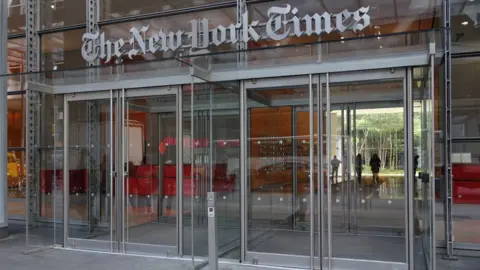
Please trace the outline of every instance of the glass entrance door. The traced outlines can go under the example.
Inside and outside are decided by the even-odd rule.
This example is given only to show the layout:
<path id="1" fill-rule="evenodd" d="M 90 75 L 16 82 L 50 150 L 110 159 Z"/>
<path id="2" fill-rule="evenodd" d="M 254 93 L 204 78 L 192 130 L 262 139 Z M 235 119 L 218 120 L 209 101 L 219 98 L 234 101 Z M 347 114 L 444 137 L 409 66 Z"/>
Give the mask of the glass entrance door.
<path id="1" fill-rule="evenodd" d="M 246 149 L 245 153 L 246 213 L 246 261 L 284 266 L 323 267 L 331 269 L 381 269 L 387 267 L 406 270 L 408 265 L 417 261 L 413 255 L 415 236 L 412 232 L 416 228 L 413 192 L 413 153 L 412 148 L 415 141 L 413 124 L 412 69 L 366 71 L 362 72 L 322 74 L 318 76 L 249 81 L 245 82 L 245 111 Z M 425 149 L 425 155 L 431 156 L 431 150 Z"/>
<path id="2" fill-rule="evenodd" d="M 179 156 L 178 152 L 182 149 L 179 145 L 181 141 L 178 126 L 179 119 L 177 112 L 179 86 L 152 90 L 122 90 L 124 99 L 122 107 L 121 143 L 119 149 L 123 158 L 124 180 L 122 184 L 123 196 L 123 221 L 124 234 L 123 241 L 125 253 L 133 253 L 161 255 L 178 255 L 178 243 L 179 231 L 177 227 L 178 203 L 177 186 L 178 180 Z"/>
<path id="3" fill-rule="evenodd" d="M 246 260 L 273 261 L 278 265 L 288 265 L 292 266 L 307 265 L 314 266 L 314 258 L 319 250 L 313 239 L 318 237 L 317 220 L 319 212 L 317 206 L 318 175 L 314 168 L 318 168 L 317 149 L 317 130 L 319 119 L 314 109 L 314 95 L 318 85 L 312 75 L 309 76 L 260 81 L 245 82 L 246 104 L 246 149 L 247 217 Z"/>
<path id="4" fill-rule="evenodd" d="M 118 225 L 115 221 L 119 213 L 115 210 L 115 183 L 117 176 L 115 172 L 118 168 L 116 164 L 119 157 L 116 153 L 114 147 L 117 138 L 114 127 L 118 120 L 117 100 L 114 96 L 114 91 L 101 93 L 70 95 L 66 95 L 64 101 L 64 114 L 65 122 L 63 148 L 63 155 L 56 155 L 64 158 L 57 163 L 63 164 L 64 192 L 66 214 L 65 246 L 73 248 L 79 248 L 110 251 L 118 250 L 118 246 L 114 246 L 114 241 L 118 236 Z"/>
<path id="5" fill-rule="evenodd" d="M 105 92 L 70 95 L 65 95 L 65 130 L 64 147 L 65 159 L 60 163 L 64 165 L 65 183 L 69 190 L 65 197 L 68 223 L 65 235 L 67 247 L 103 251 L 159 255 L 178 255 L 178 239 L 177 212 L 178 202 L 177 191 L 178 173 L 177 169 L 179 148 L 176 143 L 179 139 L 177 112 L 177 102 L 178 87 L 148 90 L 113 90 Z"/>
<path id="6" fill-rule="evenodd" d="M 405 118 L 404 102 L 405 82 L 405 70 L 387 74 L 382 80 L 342 80 L 340 75 L 335 74 L 329 75 L 328 85 L 330 109 L 330 121 L 327 136 L 329 151 L 328 157 L 331 192 L 332 250 L 332 257 L 385 262 L 392 264 L 406 264 L 406 193 L 408 177 L 404 164 L 406 159 Z"/>

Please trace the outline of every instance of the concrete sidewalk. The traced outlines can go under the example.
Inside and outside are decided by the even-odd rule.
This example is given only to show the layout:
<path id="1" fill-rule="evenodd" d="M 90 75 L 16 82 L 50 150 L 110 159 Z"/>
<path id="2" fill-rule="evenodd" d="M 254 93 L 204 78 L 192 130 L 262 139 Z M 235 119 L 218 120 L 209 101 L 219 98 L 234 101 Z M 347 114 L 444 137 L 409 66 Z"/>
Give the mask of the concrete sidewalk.
<path id="1" fill-rule="evenodd" d="M 0 240 L 0 270 L 75 270 L 147 270 L 151 269 L 162 270 L 183 270 L 192 269 L 192 262 L 188 260 L 182 261 L 175 259 L 145 257 L 125 255 L 121 255 L 93 252 L 75 251 L 59 249 L 52 249 L 28 255 L 24 255 L 25 245 L 25 236 L 22 234 L 14 234 L 7 238 Z M 441 256 L 437 256 L 437 270 L 471 270 L 480 269 L 480 257 L 461 257 L 456 261 L 447 261 L 442 259 Z M 251 266 L 227 265 L 221 265 L 219 269 L 226 270 L 248 270 L 279 269 L 277 268 Z M 208 267 L 202 269 L 208 269 Z"/>

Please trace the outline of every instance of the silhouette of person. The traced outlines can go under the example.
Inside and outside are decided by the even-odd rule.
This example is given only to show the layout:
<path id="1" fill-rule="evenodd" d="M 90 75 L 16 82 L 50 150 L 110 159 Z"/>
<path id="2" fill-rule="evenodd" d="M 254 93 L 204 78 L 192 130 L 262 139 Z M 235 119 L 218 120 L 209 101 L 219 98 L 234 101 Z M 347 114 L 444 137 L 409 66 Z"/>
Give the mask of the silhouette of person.
<path id="1" fill-rule="evenodd" d="M 374 153 L 371 158 L 370 163 L 371 170 L 373 175 L 373 182 L 376 184 L 380 183 L 379 182 L 379 173 L 381 164 L 381 160 L 380 159 L 376 153 Z"/>
<path id="2" fill-rule="evenodd" d="M 355 163 L 355 169 L 358 183 L 361 184 L 362 182 L 362 177 L 363 163 L 361 154 L 359 154 L 356 156 Z"/>
<path id="3" fill-rule="evenodd" d="M 332 160 L 331 159 L 332 173 L 332 180 L 334 184 L 338 182 L 338 171 L 339 167 L 342 162 L 339 159 L 338 160 L 336 155 L 335 154 Z"/>

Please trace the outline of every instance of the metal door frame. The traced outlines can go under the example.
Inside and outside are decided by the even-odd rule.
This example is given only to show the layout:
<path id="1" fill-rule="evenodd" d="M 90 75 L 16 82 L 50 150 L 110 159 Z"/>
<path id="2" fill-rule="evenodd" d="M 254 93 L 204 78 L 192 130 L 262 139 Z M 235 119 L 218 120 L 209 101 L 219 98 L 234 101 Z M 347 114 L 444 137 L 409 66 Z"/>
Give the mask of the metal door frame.
<path id="1" fill-rule="evenodd" d="M 400 267 L 397 269 L 407 269 L 407 263 L 383 262 L 351 259 L 347 258 L 333 258 L 332 253 L 331 193 L 331 184 L 327 185 L 327 237 L 324 234 L 324 217 L 318 222 L 319 228 L 315 228 L 314 222 L 310 223 L 311 231 L 310 243 L 311 249 L 311 256 L 304 256 L 256 252 L 248 251 L 248 196 L 247 178 L 248 172 L 248 151 L 248 121 L 247 117 L 248 107 L 247 91 L 281 87 L 308 85 L 309 89 L 309 105 L 310 123 L 313 124 L 314 106 L 319 106 L 323 111 L 323 104 L 327 104 L 325 111 L 329 112 L 331 108 L 330 99 L 330 84 L 366 81 L 391 80 L 403 80 L 404 94 L 412 87 L 407 87 L 407 82 L 411 84 L 411 78 L 407 81 L 406 68 L 398 68 L 400 69 L 379 70 L 319 74 L 313 74 L 301 76 L 263 79 L 259 80 L 242 80 L 241 99 L 241 139 L 243 143 L 241 148 L 242 176 L 241 182 L 243 194 L 241 203 L 242 229 L 241 261 L 251 261 L 255 263 L 289 267 L 308 267 L 312 269 L 319 266 L 340 267 L 356 267 L 360 265 L 367 268 L 377 265 Z M 312 188 L 310 190 L 310 197 L 312 202 L 317 204 L 322 213 L 325 209 L 323 202 L 323 191 L 319 196 L 318 201 L 314 201 Z M 325 180 L 321 172 L 317 180 L 310 176 L 310 181 L 318 181 L 320 187 Z M 314 85 L 317 90 L 316 96 L 323 102 L 313 105 Z M 330 117 L 327 113 L 326 122 L 327 134 L 330 134 Z M 318 146 L 323 145 L 323 136 L 317 136 Z M 412 241 L 407 240 L 405 248 L 411 250 Z M 313 164 L 313 145 L 310 150 L 310 163 Z M 315 132 L 312 125 L 309 132 L 312 139 Z M 327 156 L 330 156 L 330 146 L 326 148 Z M 318 240 L 318 249 L 315 250 L 315 240 Z M 327 175 L 330 175 L 330 166 L 328 166 Z M 314 220 L 312 210 L 310 220 Z M 329 145 L 329 136 L 327 136 L 327 146 Z M 406 212 L 405 225 L 408 217 Z M 315 234 L 321 239 L 315 239 Z M 319 124 L 319 129 L 323 126 Z M 320 256 L 324 260 L 319 260 Z M 326 100 L 322 99 L 325 95 Z"/>
<path id="2" fill-rule="evenodd" d="M 333 245 L 332 210 L 332 186 L 330 181 L 328 181 L 327 198 L 328 235 L 327 254 L 325 264 L 328 265 L 328 269 L 337 268 L 375 269 L 375 267 L 397 267 L 394 269 L 407 269 L 409 260 L 408 254 L 413 248 L 413 243 L 408 239 L 412 239 L 413 235 L 405 235 L 406 242 L 405 246 L 407 257 L 404 263 L 381 261 L 374 261 L 355 259 L 333 257 Z M 389 72 L 389 75 L 381 76 L 365 76 L 359 77 L 353 72 L 349 73 L 355 76 L 354 80 L 342 81 L 334 78 L 341 74 L 335 73 L 328 73 L 324 75 L 324 80 L 326 88 L 326 100 L 327 112 L 331 111 L 331 87 L 332 83 L 365 82 L 396 81 L 403 81 L 403 104 L 404 110 L 405 128 L 407 128 L 407 110 L 410 103 L 405 95 L 411 90 L 411 76 L 409 77 L 410 68 L 400 68 L 393 70 L 384 70 L 383 72 Z M 405 205 L 405 218 L 404 216 L 405 231 L 409 232 L 411 216 L 413 210 L 408 207 L 410 199 L 406 194 L 404 199 Z M 327 114 L 327 156 L 331 158 L 332 154 L 330 149 L 332 132 L 331 131 L 331 114 Z M 331 168 L 327 159 L 327 171 L 327 175 L 331 175 Z M 404 181 L 404 187 L 406 191 L 409 189 L 409 181 Z M 406 143 L 405 147 L 412 144 L 413 138 L 408 138 L 411 143 Z M 406 168 L 404 175 L 409 176 L 408 168 Z M 342 121 L 342 129 L 346 125 Z M 407 162 L 407 155 L 405 155 L 405 162 Z"/>
<path id="3" fill-rule="evenodd" d="M 241 211 L 242 223 L 242 229 L 241 261 L 251 261 L 262 264 L 264 263 L 282 266 L 294 266 L 292 267 L 305 266 L 318 267 L 318 254 L 316 257 L 314 248 L 315 240 L 311 241 L 315 236 L 315 232 L 314 211 L 310 211 L 310 227 L 309 231 L 310 235 L 310 256 L 306 256 L 257 252 L 248 250 L 249 234 L 248 228 L 250 203 L 247 198 L 252 197 L 247 195 L 250 191 L 247 185 L 249 172 L 248 163 L 249 154 L 247 150 L 249 144 L 247 140 L 251 137 L 247 128 L 250 122 L 246 115 L 249 108 L 247 105 L 248 101 L 247 95 L 251 92 L 261 91 L 263 89 L 269 89 L 295 87 L 308 87 L 308 105 L 310 129 L 309 136 L 310 141 L 314 141 L 313 119 L 314 113 L 313 105 L 314 93 L 313 87 L 318 88 L 318 75 L 311 75 L 301 76 L 263 79 L 259 80 L 244 80 L 241 84 L 241 142 L 241 165 L 242 169 L 241 178 L 242 191 L 241 202 L 242 207 Z M 313 168 L 314 156 L 313 157 L 314 144 L 310 144 L 309 151 L 309 160 L 310 168 Z M 296 204 L 296 183 L 293 183 L 292 203 Z M 310 204 L 310 209 L 315 203 L 313 196 L 312 187 L 309 194 Z M 314 174 L 310 174 L 310 187 L 314 186 Z M 291 111 L 296 114 L 296 109 Z"/>
<path id="4" fill-rule="evenodd" d="M 64 159 L 64 185 L 63 189 L 64 195 L 64 218 L 66 222 L 64 228 L 64 247 L 76 249 L 96 250 L 119 253 L 146 254 L 161 256 L 182 255 L 183 237 L 183 215 L 177 213 L 183 213 L 183 171 L 177 165 L 177 198 L 176 233 L 177 245 L 173 247 L 169 246 L 125 242 L 125 233 L 128 228 L 124 218 L 129 216 L 125 204 L 125 181 L 120 185 L 114 185 L 114 178 L 123 179 L 127 176 L 128 172 L 123 169 L 113 171 L 114 162 L 116 168 L 122 168 L 127 154 L 123 147 L 126 138 L 125 129 L 121 129 L 129 119 L 125 118 L 126 106 L 129 98 L 142 97 L 146 98 L 172 95 L 176 95 L 176 141 L 182 141 L 179 137 L 183 128 L 183 120 L 182 96 L 181 85 L 173 87 L 161 87 L 145 89 L 123 89 L 97 92 L 69 94 L 64 95 Z M 91 100 L 103 100 L 110 103 L 110 120 L 108 125 L 110 138 L 110 157 L 111 161 L 114 153 L 118 153 L 107 171 L 111 172 L 107 179 L 110 183 L 110 194 L 121 194 L 121 196 L 108 196 L 110 200 L 110 240 L 95 240 L 70 237 L 69 232 L 71 225 L 69 221 L 69 161 L 69 128 L 70 124 L 69 113 L 69 103 L 77 101 L 89 101 Z M 177 164 L 183 164 L 183 144 L 178 144 L 177 149 Z M 117 117 L 113 124 L 113 112 Z M 114 129 L 116 134 L 122 135 L 113 137 Z M 113 215 L 114 210 L 117 214 Z"/>
<path id="5" fill-rule="evenodd" d="M 118 158 L 112 163 L 113 149 L 115 146 L 115 142 L 113 142 L 113 131 L 115 127 L 113 125 L 113 116 L 114 112 L 118 113 L 118 102 L 116 89 L 109 91 L 91 93 L 69 94 L 64 95 L 64 140 L 63 144 L 64 154 L 64 166 L 63 170 L 64 180 L 63 190 L 64 196 L 64 218 L 65 222 L 64 231 L 64 247 L 76 249 L 98 250 L 110 252 L 116 251 L 113 231 L 113 226 L 118 226 L 118 222 L 113 217 L 113 212 L 112 205 L 119 206 L 115 204 L 112 195 L 115 191 L 113 187 L 114 178 L 113 163 L 116 162 L 116 168 L 118 168 Z M 70 111 L 70 102 L 83 101 L 89 101 L 91 100 L 104 100 L 110 104 L 109 115 L 109 123 L 108 127 L 110 150 L 110 166 L 107 170 L 107 181 L 110 181 L 110 192 L 106 194 L 110 202 L 108 211 L 110 211 L 110 224 L 107 225 L 110 227 L 110 241 L 104 240 L 97 240 L 69 237 L 70 222 L 69 218 L 70 202 L 70 191 L 69 187 L 70 183 L 69 170 L 69 135 L 70 121 L 69 117 Z M 117 101 L 114 106 L 114 99 Z"/>
<path id="6" fill-rule="evenodd" d="M 123 216 L 121 221 L 123 235 L 121 239 L 122 253 L 135 254 L 142 254 L 160 256 L 176 256 L 181 254 L 183 243 L 182 237 L 183 211 L 183 170 L 178 166 L 176 166 L 176 194 L 177 192 L 176 201 L 177 210 L 176 213 L 176 246 L 170 246 L 159 244 L 152 244 L 128 242 L 128 236 L 129 230 L 128 221 L 129 217 L 128 208 L 129 204 L 124 191 L 129 189 L 125 185 L 125 181 L 122 181 L 122 199 L 121 203 L 122 207 L 121 212 Z M 181 101 L 182 91 L 182 86 L 173 86 L 171 87 L 159 87 L 147 89 L 125 89 L 119 90 L 122 94 L 121 108 L 122 116 L 120 128 L 122 134 L 121 139 L 122 143 L 120 144 L 122 156 L 122 164 L 128 161 L 128 151 L 121 145 L 126 145 L 128 141 L 128 135 L 124 128 L 129 121 L 129 111 L 130 105 L 129 101 L 136 98 L 150 98 L 175 95 L 176 120 L 175 135 L 177 143 L 176 147 L 176 164 L 183 164 L 183 144 L 178 142 L 182 141 L 181 137 L 183 126 Z M 123 169 L 121 178 L 124 179 L 129 176 L 128 165 L 126 168 L 122 165 Z"/>

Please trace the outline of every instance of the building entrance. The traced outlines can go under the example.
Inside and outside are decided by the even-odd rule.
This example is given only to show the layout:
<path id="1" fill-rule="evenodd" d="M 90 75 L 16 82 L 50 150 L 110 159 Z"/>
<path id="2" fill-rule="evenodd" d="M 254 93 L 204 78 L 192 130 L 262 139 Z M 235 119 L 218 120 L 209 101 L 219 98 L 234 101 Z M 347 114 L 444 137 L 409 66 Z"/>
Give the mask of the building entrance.
<path id="1" fill-rule="evenodd" d="M 51 178 L 59 183 L 44 191 L 53 196 L 51 201 L 43 200 L 43 207 L 63 216 L 65 226 L 54 226 L 55 244 L 63 247 L 120 253 L 189 258 L 198 267 L 208 264 L 206 247 L 208 243 L 207 192 L 217 193 L 216 230 L 220 258 L 228 262 L 314 269 L 413 269 L 430 269 L 433 255 L 431 189 L 433 162 L 433 146 L 427 139 L 433 137 L 433 83 L 430 66 L 414 67 L 407 66 L 387 69 L 327 72 L 270 78 L 219 80 L 193 72 L 189 81 L 174 85 L 57 95 L 54 123 L 56 138 L 51 166 L 38 167 L 45 182 Z M 38 231 L 29 227 L 26 232 Z"/>

